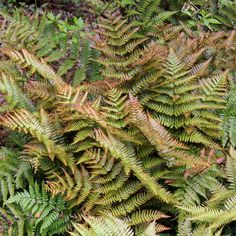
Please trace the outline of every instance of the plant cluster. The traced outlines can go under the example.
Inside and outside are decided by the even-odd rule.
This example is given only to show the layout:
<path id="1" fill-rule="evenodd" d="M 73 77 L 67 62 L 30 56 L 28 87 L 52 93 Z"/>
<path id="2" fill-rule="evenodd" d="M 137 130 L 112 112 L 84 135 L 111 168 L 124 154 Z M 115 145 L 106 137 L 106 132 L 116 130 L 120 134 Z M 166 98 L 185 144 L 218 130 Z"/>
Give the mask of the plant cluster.
<path id="1" fill-rule="evenodd" d="M 97 18 L 90 24 L 83 18 L 84 14 L 64 19 L 62 14 L 42 10 L 34 11 L 24 8 L 1 12 L 0 59 L 0 235 L 15 236 L 53 236 L 67 235 L 78 236 L 171 236 L 221 236 L 235 235 L 236 207 L 236 93 L 235 76 L 236 34 L 233 28 L 235 21 L 230 13 L 236 7 L 229 1 L 185 1 L 135 0 L 93 1 L 77 1 L 78 9 L 86 4 L 88 11 Z"/>

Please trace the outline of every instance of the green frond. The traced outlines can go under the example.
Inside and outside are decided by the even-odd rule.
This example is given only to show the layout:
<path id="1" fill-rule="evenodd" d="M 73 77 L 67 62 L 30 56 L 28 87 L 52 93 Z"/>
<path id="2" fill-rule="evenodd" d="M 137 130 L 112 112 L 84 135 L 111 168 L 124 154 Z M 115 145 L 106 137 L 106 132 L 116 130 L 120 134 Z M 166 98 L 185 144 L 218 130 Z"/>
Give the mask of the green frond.
<path id="1" fill-rule="evenodd" d="M 125 218 L 125 220 L 128 224 L 130 226 L 136 225 L 141 223 L 148 222 L 156 220 L 156 221 L 162 218 L 168 218 L 168 216 L 160 212 L 151 210 L 142 210 L 144 211 L 139 211 L 135 212 L 129 217 Z"/>
<path id="2" fill-rule="evenodd" d="M 3 73 L 1 75 L 0 88 L 1 92 L 6 95 L 4 96 L 6 100 L 6 101 L 9 105 L 10 106 L 9 109 L 20 108 L 25 108 L 31 110 L 35 109 L 34 108 L 32 102 L 28 99 L 26 97 L 24 93 L 20 87 L 20 85 L 18 81 L 13 79 L 11 76 L 8 76 Z"/>
<path id="3" fill-rule="evenodd" d="M 47 131 L 40 122 L 34 115 L 27 111 L 23 109 L 16 111 L 14 111 L 11 115 L 10 113 L 6 115 L 1 117 L 1 123 L 2 125 L 11 129 L 26 133 L 26 134 L 30 134 L 40 142 L 42 142 L 45 146 L 48 153 L 48 157 L 53 160 L 56 156 L 63 164 L 67 166 L 68 165 L 73 171 L 74 167 L 74 160 L 72 156 L 67 154 L 64 147 L 58 144 L 57 144 L 46 135 Z"/>
<path id="4" fill-rule="evenodd" d="M 7 204 L 11 204 L 15 203 L 20 206 L 23 212 L 27 213 L 31 213 L 35 217 L 34 222 L 35 227 L 38 228 L 39 232 L 43 234 L 47 232 L 50 233 L 50 227 L 55 221 L 60 220 L 60 215 L 63 210 L 65 215 L 68 214 L 65 210 L 65 204 L 59 197 L 55 198 L 51 198 L 42 187 L 41 191 L 37 183 L 35 186 L 30 186 L 29 191 L 25 190 L 22 192 L 17 193 L 13 196 L 7 200 Z M 58 226 L 61 226 L 63 224 L 69 224 L 68 219 L 66 219 L 66 216 L 64 221 L 58 222 Z"/>
<path id="5" fill-rule="evenodd" d="M 131 197 L 126 201 L 124 201 L 118 204 L 111 209 L 107 210 L 103 210 L 104 214 L 110 214 L 116 217 L 123 217 L 132 212 L 141 206 L 152 198 L 153 198 L 153 194 L 145 192 L 141 192 L 136 194 Z"/>
<path id="6" fill-rule="evenodd" d="M 112 235 L 116 236 L 121 235 L 133 236 L 134 234 L 133 230 L 123 221 L 110 216 L 106 216 L 106 217 L 99 218 L 95 218 L 89 217 L 90 218 L 85 218 L 85 221 L 89 224 L 89 228 L 84 226 L 85 225 L 77 224 L 73 224 L 75 231 L 70 233 L 70 235 L 74 236 L 81 235 L 95 235 L 99 236 Z"/>
<path id="7" fill-rule="evenodd" d="M 236 185 L 236 178 L 235 174 L 236 162 L 236 153 L 232 146 L 230 149 L 230 155 L 227 156 L 226 162 L 225 173 L 226 171 L 227 180 L 229 181 L 230 185 L 229 187 L 232 189 L 235 189 Z"/>
<path id="8" fill-rule="evenodd" d="M 121 202 L 128 199 L 134 194 L 139 191 L 142 187 L 140 183 L 136 181 L 131 182 L 130 180 L 130 182 L 125 185 L 124 185 L 120 188 L 107 194 L 102 198 L 98 201 L 99 204 L 104 205 L 110 204 L 116 202 Z"/>
<path id="9" fill-rule="evenodd" d="M 123 164 L 126 173 L 128 174 L 132 170 L 136 176 L 141 182 L 141 183 L 149 189 L 152 193 L 163 201 L 165 202 L 174 201 L 172 198 L 171 194 L 164 189 L 161 185 L 157 184 L 155 180 L 147 173 L 145 173 L 145 172 L 142 166 L 141 166 L 136 158 L 133 148 L 131 146 L 127 146 L 118 140 L 117 140 L 112 136 L 111 135 L 107 136 L 99 130 L 97 131 L 96 132 L 96 138 L 104 148 L 107 148 L 114 157 L 120 159 Z"/>

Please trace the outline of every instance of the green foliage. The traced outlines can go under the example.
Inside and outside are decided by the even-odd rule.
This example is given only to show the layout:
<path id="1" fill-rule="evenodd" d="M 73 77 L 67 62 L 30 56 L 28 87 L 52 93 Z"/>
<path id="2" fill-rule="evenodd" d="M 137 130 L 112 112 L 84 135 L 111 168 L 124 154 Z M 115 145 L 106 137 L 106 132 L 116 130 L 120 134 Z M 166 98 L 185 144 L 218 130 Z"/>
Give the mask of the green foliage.
<path id="1" fill-rule="evenodd" d="M 175 11 L 161 11 L 161 1 L 159 0 L 120 0 L 118 1 L 114 1 L 118 4 L 117 5 L 124 9 L 126 16 L 130 19 L 131 19 L 134 24 L 135 25 L 141 27 L 142 31 L 142 33 L 146 34 L 148 32 L 154 30 L 154 28 L 166 21 L 170 19 L 177 12 Z"/>
<path id="2" fill-rule="evenodd" d="M 221 233 L 223 230 L 224 225 L 228 224 L 233 221 L 235 221 L 235 210 L 234 206 L 235 196 L 235 150 L 232 148 L 230 148 L 230 153 L 227 157 L 225 171 L 227 182 L 223 185 L 214 177 L 218 177 L 220 173 L 220 169 L 215 167 L 206 171 L 202 172 L 201 175 L 192 178 L 186 183 L 190 186 L 183 188 L 188 191 L 185 194 L 185 198 L 182 204 L 179 208 L 183 210 L 180 216 L 180 220 L 185 219 L 182 226 L 180 224 L 180 231 L 184 235 L 184 230 L 191 230 L 191 222 L 198 223 L 194 230 L 193 235 L 199 235 L 200 231 L 204 235 L 226 235 Z"/>
<path id="3" fill-rule="evenodd" d="M 141 104 L 164 126 L 171 129 L 175 136 L 181 141 L 189 143 L 200 143 L 210 147 L 220 148 L 220 146 L 214 141 L 222 136 L 221 127 L 222 121 L 217 113 L 225 108 L 225 101 L 224 97 L 227 92 L 227 72 L 215 73 L 211 73 L 208 69 L 211 64 L 211 59 L 204 60 L 203 54 L 205 45 L 199 48 L 199 44 L 193 44 L 194 41 L 190 38 L 181 37 L 169 42 L 164 38 L 167 42 L 164 46 L 163 43 L 146 43 L 147 38 L 139 38 L 138 29 L 131 26 L 132 23 L 126 24 L 124 20 L 121 27 L 116 21 L 121 18 L 119 16 L 111 16 L 111 22 L 101 23 L 101 37 L 104 36 L 104 40 L 95 40 L 96 45 L 95 48 L 101 51 L 101 56 L 97 61 L 104 66 L 102 72 L 105 77 L 112 86 L 119 86 L 126 92 L 139 97 Z M 117 31 L 122 32 L 121 37 L 117 38 Z"/>
<path id="4" fill-rule="evenodd" d="M 224 123 L 223 125 L 224 135 L 222 139 L 223 145 L 225 146 L 229 145 L 230 146 L 232 145 L 234 148 L 236 145 L 236 132 L 235 127 L 236 123 L 236 112 L 235 114 L 236 109 L 235 105 L 236 97 L 236 90 L 235 85 L 233 85 L 228 95 L 227 104 L 227 108 L 223 114 Z"/>
<path id="5" fill-rule="evenodd" d="M 211 32 L 220 27 L 227 30 L 235 23 L 231 18 L 226 25 L 215 13 L 223 14 L 223 9 L 234 7 L 229 1 L 161 1 L 157 0 L 139 1 L 86 1 L 74 1 L 91 14 L 64 18 L 63 13 L 33 12 L 29 9 L 14 10 L 11 14 L 1 13 L 0 88 L 0 235 L 46 235 L 132 235 L 149 236 L 153 235 L 206 236 L 234 235 L 236 187 L 235 80 L 235 32 Z M 93 19 L 95 14 L 100 18 Z M 165 24 L 167 20 L 173 24 Z"/>
<path id="6" fill-rule="evenodd" d="M 65 231 L 68 226 L 69 222 L 69 216 L 70 212 L 66 206 L 66 204 L 61 197 L 51 197 L 42 186 L 41 190 L 36 182 L 34 186 L 29 186 L 29 191 L 25 190 L 23 192 L 19 192 L 13 196 L 9 198 L 6 202 L 6 204 L 14 204 L 21 207 L 21 212 L 28 217 L 31 216 L 31 219 L 25 224 L 27 224 L 24 232 L 28 235 L 33 235 L 33 232 L 37 234 L 38 233 L 41 235 L 54 235 Z M 23 234 L 18 235 L 24 235 Z"/>
<path id="7" fill-rule="evenodd" d="M 72 20 L 62 21 L 60 14 L 56 15 L 43 13 L 44 14 L 37 13 L 30 17 L 30 18 L 24 14 L 23 10 L 15 10 L 13 17 L 3 12 L 1 13 L 7 22 L 2 27 L 1 41 L 4 48 L 12 48 L 18 50 L 26 48 L 30 52 L 34 53 L 38 57 L 51 64 L 57 70 L 59 75 L 63 76 L 67 75 L 67 81 L 75 80 L 75 82 L 85 80 L 85 78 L 93 80 L 98 70 L 97 66 L 90 62 L 90 57 L 92 56 L 96 58 L 96 54 L 90 46 L 90 42 L 87 35 L 84 34 L 82 30 L 84 26 L 83 19 L 74 17 Z M 4 62 L 5 70 L 8 68 L 6 62 Z M 96 79 L 99 79 L 98 74 Z M 77 65 L 81 63 L 79 67 Z M 15 76 L 20 76 L 15 74 Z"/>
<path id="8" fill-rule="evenodd" d="M 218 7 L 217 5 L 218 11 L 215 17 L 227 27 L 232 28 L 234 25 L 236 21 L 235 14 L 236 7 L 236 3 L 233 1 L 229 1 L 222 0 L 218 1 Z"/>
<path id="9" fill-rule="evenodd" d="M 143 227 L 149 222 L 157 218 L 165 218 L 167 217 L 156 210 L 148 211 L 144 204 L 152 200 L 159 206 L 176 201 L 168 190 L 164 188 L 157 178 L 149 173 L 148 167 L 144 168 L 140 160 L 136 147 L 145 144 L 151 148 L 149 143 L 138 130 L 127 122 L 126 101 L 127 96 L 114 89 L 102 98 L 95 99 L 85 91 L 81 91 L 81 87 L 73 87 L 67 83 L 46 63 L 24 49 L 18 51 L 6 48 L 1 51 L 12 61 L 13 68 L 26 70 L 25 75 L 24 87 L 19 84 L 16 77 L 15 83 L 6 84 L 8 73 L 2 73 L 3 81 L 1 86 L 5 102 L 6 112 L 2 113 L 0 119 L 1 126 L 11 130 L 25 134 L 27 139 L 19 155 L 21 164 L 28 163 L 28 167 L 34 173 L 34 182 L 30 183 L 28 188 L 12 193 L 9 197 L 5 194 L 6 203 L 22 207 L 27 215 L 36 214 L 38 218 L 21 231 L 30 235 L 35 231 L 43 235 L 53 235 L 66 230 L 75 213 L 78 217 L 79 223 L 83 222 L 83 217 L 89 212 L 93 215 L 110 215 L 122 218 L 127 218 L 128 223 L 137 231 L 136 226 Z M 22 101 L 32 101 L 29 106 L 29 102 L 15 102 L 15 98 L 21 101 L 19 97 L 26 98 Z M 33 183 L 43 181 L 41 190 Z M 151 157 L 146 156 L 146 160 L 151 159 Z M 54 211 L 57 204 L 58 211 Z M 61 212 L 66 215 L 61 217 Z M 160 224 L 163 230 L 166 228 Z M 137 138 L 133 137 L 135 133 Z"/>
<path id="10" fill-rule="evenodd" d="M 216 1 L 218 0 L 193 0 L 189 1 L 181 0 L 173 1 L 175 0 L 169 0 L 169 9 L 174 10 L 180 11 L 185 14 L 178 18 L 182 18 L 181 21 L 187 24 L 192 27 L 197 27 L 199 30 L 199 26 L 203 27 L 202 28 L 218 31 L 222 29 L 232 29 L 235 23 L 235 10 L 236 8 L 235 1 L 222 0 Z"/>
<path id="11" fill-rule="evenodd" d="M 1 159 L 0 163 L 1 171 L 0 175 L 1 191 L 1 206 L 0 210 L 1 214 L 0 218 L 1 232 L 4 235 L 23 235 L 24 229 L 25 228 L 27 233 L 27 228 L 30 227 L 27 223 L 30 218 L 30 215 L 24 215 L 21 210 L 18 206 L 13 204 L 7 203 L 7 200 L 11 197 L 13 197 L 18 190 L 21 189 L 27 188 L 27 184 L 32 184 L 34 180 L 33 181 L 33 176 L 32 171 L 30 167 L 27 163 L 24 163 L 19 160 L 19 151 L 15 148 L 14 152 L 12 149 L 6 147 L 2 147 L 0 154 Z"/>
<path id="12" fill-rule="evenodd" d="M 91 228 L 89 229 L 83 225 L 74 225 L 75 227 L 75 232 L 71 233 L 72 236 L 76 236 L 83 235 L 81 236 L 90 235 L 94 235 L 101 236 L 112 235 L 116 236 L 121 235 L 133 236 L 135 234 L 134 233 L 130 227 L 125 223 L 127 222 L 123 222 L 120 220 L 109 216 L 100 219 L 98 218 L 85 218 L 86 222 L 90 225 Z M 156 236 L 156 233 L 155 224 L 153 221 L 146 229 L 142 234 L 138 234 L 141 236 Z"/>
<path id="13" fill-rule="evenodd" d="M 197 18 L 191 11 L 187 10 L 182 10 L 183 13 L 192 18 L 192 19 L 187 21 L 187 25 L 190 27 L 205 27 L 213 31 L 214 25 L 221 24 L 221 22 L 215 18 L 209 13 L 207 13 L 204 9 L 200 10 L 197 16 Z"/>

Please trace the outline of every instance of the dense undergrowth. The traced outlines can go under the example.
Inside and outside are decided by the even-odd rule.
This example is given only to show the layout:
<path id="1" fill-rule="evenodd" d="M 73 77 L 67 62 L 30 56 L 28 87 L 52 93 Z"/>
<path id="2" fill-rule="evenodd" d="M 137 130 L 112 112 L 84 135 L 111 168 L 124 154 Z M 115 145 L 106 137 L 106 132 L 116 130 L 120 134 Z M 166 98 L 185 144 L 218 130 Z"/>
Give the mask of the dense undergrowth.
<path id="1" fill-rule="evenodd" d="M 227 236 L 236 234 L 236 149 L 236 95 L 235 76 L 236 61 L 235 2 L 226 0 L 190 1 L 132 0 L 94 1 L 37 1 L 20 3 L 16 1 L 1 1 L 0 34 L 0 197 L 0 235 L 19 236 L 54 235 L 93 236 L 129 236 L 134 235 L 151 236 L 155 235 L 166 236 Z"/>

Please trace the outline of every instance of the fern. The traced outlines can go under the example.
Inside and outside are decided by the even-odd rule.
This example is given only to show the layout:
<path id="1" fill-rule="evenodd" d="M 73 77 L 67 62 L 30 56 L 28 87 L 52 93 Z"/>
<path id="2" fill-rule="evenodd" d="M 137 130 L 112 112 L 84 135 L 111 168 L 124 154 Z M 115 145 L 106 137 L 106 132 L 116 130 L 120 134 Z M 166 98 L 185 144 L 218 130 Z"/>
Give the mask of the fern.
<path id="1" fill-rule="evenodd" d="M 59 67 L 59 73 L 57 74 L 63 75 L 68 71 L 70 71 L 70 79 L 67 72 L 67 79 L 70 80 L 74 77 L 77 70 L 89 75 L 91 70 L 96 70 L 97 65 L 90 62 L 90 54 L 97 54 L 89 47 L 90 43 L 88 38 L 83 38 L 82 34 L 79 30 L 75 30 L 71 33 L 69 33 L 65 36 L 62 32 L 58 36 L 59 26 L 52 25 L 45 12 L 42 16 L 35 14 L 31 17 L 25 16 L 23 10 L 16 10 L 12 16 L 2 11 L 1 14 L 8 23 L 3 25 L 3 32 L 1 37 L 1 41 L 4 47 L 19 50 L 26 48 L 30 52 L 35 54 L 39 58 L 43 58 L 44 60 L 52 65 L 58 64 L 55 69 Z M 79 61 L 83 61 L 80 69 L 77 69 Z M 91 79 L 92 75 L 88 77 Z"/>
<path id="2" fill-rule="evenodd" d="M 118 87 L 125 93 L 131 92 L 134 95 L 138 95 L 142 105 L 151 112 L 160 123 L 174 132 L 176 137 L 181 141 L 188 143 L 202 144 L 211 147 L 220 148 L 219 139 L 222 135 L 221 129 L 222 121 L 218 114 L 225 109 L 225 101 L 224 97 L 227 93 L 228 79 L 228 73 L 214 73 L 210 74 L 208 69 L 215 61 L 208 60 L 204 61 L 203 58 L 204 46 L 210 47 L 213 45 L 201 45 L 197 37 L 196 40 L 202 48 L 197 48 L 197 43 L 192 47 L 192 39 L 182 36 L 174 39 L 175 35 L 165 35 L 165 30 L 163 37 L 160 32 L 160 40 L 165 40 L 165 46 L 161 43 L 151 43 L 144 49 L 147 43 L 140 41 L 141 45 L 137 45 L 126 55 L 129 57 L 124 56 L 123 52 L 127 51 L 127 45 L 132 43 L 132 41 L 128 42 L 123 38 L 116 39 L 119 34 L 122 36 L 124 30 L 130 29 L 132 36 L 141 37 L 136 32 L 132 33 L 132 23 L 127 24 L 123 19 L 119 25 L 115 19 L 122 19 L 121 16 L 114 13 L 108 20 L 102 19 L 99 32 L 100 36 L 100 40 L 95 40 L 95 47 L 103 53 L 97 61 L 104 66 L 102 72 L 106 79 L 106 84 L 107 88 Z M 125 64 L 120 62 L 125 59 Z M 214 112 L 210 111 L 214 108 Z M 129 40 L 133 39 L 128 37 Z M 122 58 L 118 57 L 119 54 Z"/>
<path id="3" fill-rule="evenodd" d="M 47 232 L 54 234 L 58 228 L 62 233 L 65 229 L 63 225 L 72 217 L 72 211 L 82 217 L 88 212 L 94 215 L 107 214 L 113 208 L 111 214 L 116 216 L 125 217 L 131 215 L 139 209 L 146 210 L 141 206 L 153 198 L 160 202 L 171 203 L 175 201 L 171 194 L 156 181 L 142 166 L 137 156 L 135 146 L 147 142 L 137 128 L 128 126 L 125 102 L 127 96 L 117 90 L 113 90 L 104 98 L 95 100 L 87 92 L 81 91 L 79 87 L 73 87 L 67 83 L 49 66 L 45 62 L 38 59 L 26 50 L 19 51 L 8 49 L 1 50 L 26 70 L 31 70 L 30 76 L 37 76 L 37 80 L 26 82 L 24 88 L 26 98 L 34 98 L 34 108 L 32 112 L 28 107 L 26 102 L 21 109 L 14 109 L 1 115 L 1 125 L 7 128 L 27 135 L 27 141 L 21 152 L 21 162 L 30 164 L 35 173 L 43 183 L 49 198 L 65 200 L 69 213 L 65 220 L 59 219 L 54 224 L 51 220 L 60 216 L 49 213 L 49 220 L 42 218 L 41 228 L 37 222 L 37 230 L 43 234 Z M 30 211 L 35 201 L 31 196 L 34 192 L 30 189 L 18 192 L 11 198 L 6 201 L 10 204 L 21 204 L 21 199 L 27 195 L 31 195 L 22 207 Z M 150 216 L 145 216 L 141 222 L 136 220 L 136 216 L 131 216 L 130 224 L 134 225 L 139 224 L 144 226 L 146 221 L 150 221 Z M 134 192 L 128 181 L 134 181 L 137 186 Z M 131 138 L 135 132 L 138 138 Z M 120 192 L 120 195 L 114 195 L 115 191 Z M 7 90 L 5 96 L 10 96 Z M 35 87 L 41 90 L 30 89 Z M 113 114 L 108 112 L 113 110 Z M 149 180 L 147 185 L 145 180 Z M 126 193 L 123 197 L 122 192 Z M 42 95 L 44 99 L 41 101 Z"/>
<path id="4" fill-rule="evenodd" d="M 84 225 L 74 224 L 75 230 L 74 232 L 70 233 L 72 236 L 83 235 L 100 235 L 98 236 L 107 235 L 115 235 L 113 236 L 120 235 L 127 235 L 131 236 L 135 235 L 132 229 L 128 227 L 128 225 L 124 222 L 118 219 L 114 218 L 110 216 L 107 216 L 103 218 L 85 218 L 86 222 L 89 224 L 90 228 L 86 228 Z M 157 235 L 155 231 L 155 223 L 151 223 L 146 229 L 140 236 L 145 236 L 147 235 L 152 236 Z"/>
<path id="5" fill-rule="evenodd" d="M 142 52 L 139 47 L 146 39 L 142 36 L 137 33 L 138 27 L 133 23 L 127 23 L 127 20 L 122 18 L 121 14 L 112 13 L 114 14 L 107 15 L 108 20 L 105 18 L 101 18 L 100 27 L 98 34 L 100 35 L 99 39 L 93 38 L 95 43 L 93 47 L 98 50 L 102 53 L 101 57 L 96 61 L 101 64 L 105 67 L 102 74 L 105 78 L 107 82 L 115 80 L 116 84 L 118 84 L 125 80 L 129 80 L 133 77 L 139 72 L 139 68 L 133 68 L 132 65 Z"/>
<path id="6" fill-rule="evenodd" d="M 32 227 L 42 235 L 53 235 L 57 233 L 63 232 L 69 222 L 69 212 L 67 212 L 65 203 L 58 197 L 54 198 L 50 198 L 49 196 L 42 187 L 41 191 L 37 183 L 33 186 L 29 186 L 29 191 L 25 190 L 16 194 L 7 200 L 7 204 L 11 204 L 15 203 L 21 207 L 24 214 L 32 214 L 34 218 L 32 223 Z M 30 232 L 25 231 L 29 234 Z"/>
<path id="7" fill-rule="evenodd" d="M 173 11 L 161 11 L 161 9 L 162 1 L 158 0 L 137 0 L 128 2 L 124 1 L 118 1 L 125 11 L 125 15 L 133 21 L 137 25 L 141 27 L 142 31 L 144 34 L 148 32 L 153 30 L 154 27 L 163 23 L 167 20 L 170 20 L 172 16 L 177 12 Z M 126 6 L 129 5 L 129 7 Z"/>
<path id="8" fill-rule="evenodd" d="M 230 154 L 227 158 L 226 165 L 226 175 L 230 185 L 223 185 L 218 181 L 216 177 L 221 178 L 225 178 L 225 175 L 222 175 L 219 167 L 216 162 L 208 171 L 202 171 L 198 174 L 189 179 L 186 183 L 189 186 L 184 188 L 187 192 L 183 193 L 186 197 L 183 201 L 182 205 L 178 207 L 183 210 L 180 214 L 180 220 L 183 219 L 182 226 L 180 224 L 180 231 L 184 236 L 184 230 L 191 232 L 191 222 L 198 222 L 197 228 L 196 226 L 191 234 L 196 235 L 201 231 L 203 235 L 207 235 L 210 233 L 216 235 L 221 235 L 220 232 L 222 232 L 224 226 L 235 220 L 235 210 L 233 206 L 235 201 L 234 186 L 235 180 L 233 170 L 235 152 L 232 148 Z M 177 192 L 177 194 L 180 194 L 180 188 Z"/>
<path id="9" fill-rule="evenodd" d="M 87 1 L 97 14 L 102 13 L 96 30 L 90 34 L 85 30 L 69 31 L 65 34 L 57 34 L 57 30 L 61 30 L 60 24 L 69 24 L 69 21 L 53 23 L 44 14 L 38 15 L 24 16 L 21 11 L 15 11 L 13 17 L 2 13 L 5 22 L 2 26 L 0 65 L 1 76 L 0 81 L 0 128 L 1 136 L 0 163 L 0 234 L 7 235 L 132 235 L 226 235 L 235 220 L 235 145 L 234 130 L 235 102 L 233 77 L 235 50 L 234 46 L 235 32 L 203 32 L 199 34 L 190 30 L 183 24 L 176 26 L 169 26 L 162 23 L 174 15 L 174 11 L 160 12 L 163 2 L 148 0 L 130 2 L 123 13 L 129 15 L 125 18 L 120 12 L 111 10 L 117 4 L 126 4 L 119 1 L 109 3 Z M 198 1 L 202 7 L 209 7 L 204 2 Z M 224 60 L 231 61 L 227 65 Z"/>
<path id="10" fill-rule="evenodd" d="M 223 117 L 224 122 L 223 125 L 224 136 L 222 137 L 222 141 L 224 146 L 229 145 L 231 145 L 235 147 L 236 143 L 235 124 L 235 88 L 233 85 L 230 92 L 228 95 L 227 104 L 227 108 L 222 115 Z"/>

